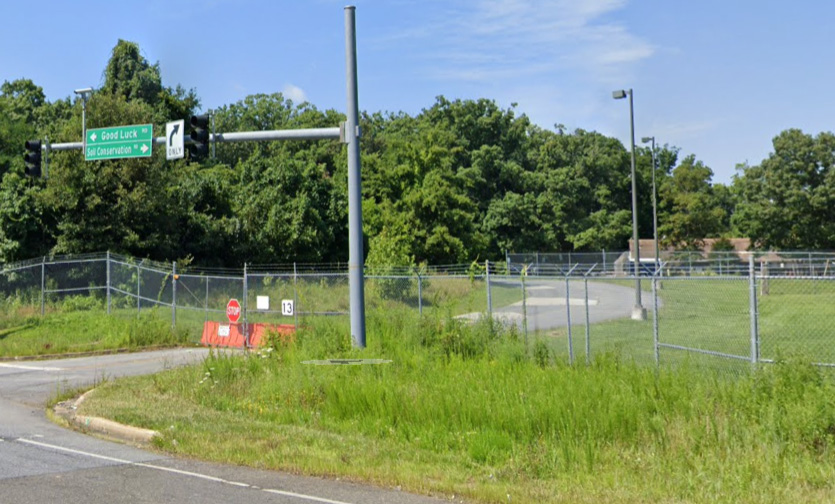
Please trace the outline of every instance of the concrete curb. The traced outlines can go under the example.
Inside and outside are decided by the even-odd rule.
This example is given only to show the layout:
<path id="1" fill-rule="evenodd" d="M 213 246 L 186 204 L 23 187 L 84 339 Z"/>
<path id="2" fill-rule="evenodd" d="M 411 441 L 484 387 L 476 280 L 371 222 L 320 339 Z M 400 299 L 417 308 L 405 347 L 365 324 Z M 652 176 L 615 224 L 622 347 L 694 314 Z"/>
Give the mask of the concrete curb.
<path id="1" fill-rule="evenodd" d="M 156 431 L 129 426 L 107 419 L 76 414 L 77 409 L 87 397 L 96 390 L 92 389 L 74 400 L 61 402 L 55 405 L 53 409 L 56 415 L 66 420 L 71 426 L 85 433 L 92 433 L 104 437 L 129 444 L 144 446 L 149 444 L 160 434 Z"/>

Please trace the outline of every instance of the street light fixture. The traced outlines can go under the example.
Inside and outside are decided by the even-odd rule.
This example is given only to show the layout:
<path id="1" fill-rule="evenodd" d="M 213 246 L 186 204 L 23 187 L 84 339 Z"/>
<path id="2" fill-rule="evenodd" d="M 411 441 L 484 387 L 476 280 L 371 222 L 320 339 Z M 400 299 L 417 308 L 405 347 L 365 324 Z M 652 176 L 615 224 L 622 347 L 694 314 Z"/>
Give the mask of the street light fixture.
<path id="1" fill-rule="evenodd" d="M 656 271 L 660 267 L 659 256 L 659 247 L 657 221 L 657 198 L 656 175 L 657 166 L 656 159 L 656 155 L 655 136 L 650 137 L 643 137 L 641 141 L 645 144 L 651 142 L 652 172 L 652 195 L 653 217 L 653 234 L 655 254 L 655 267 Z"/>
<path id="2" fill-rule="evenodd" d="M 74 93 L 80 95 L 82 99 L 82 141 L 84 156 L 86 156 L 86 148 L 87 144 L 86 133 L 86 108 L 87 102 L 93 91 L 92 87 L 83 88 L 74 90 Z"/>
<path id="3" fill-rule="evenodd" d="M 637 198 L 636 177 L 635 146 L 634 123 L 633 90 L 619 90 L 613 91 L 612 95 L 613 99 L 621 99 L 629 97 L 630 119 L 631 149 L 631 175 L 632 197 L 633 242 L 634 246 L 634 265 L 635 287 L 635 305 L 633 308 L 632 319 L 637 320 L 646 320 L 646 311 L 642 305 L 641 295 L 640 262 L 640 246 L 638 234 Z"/>

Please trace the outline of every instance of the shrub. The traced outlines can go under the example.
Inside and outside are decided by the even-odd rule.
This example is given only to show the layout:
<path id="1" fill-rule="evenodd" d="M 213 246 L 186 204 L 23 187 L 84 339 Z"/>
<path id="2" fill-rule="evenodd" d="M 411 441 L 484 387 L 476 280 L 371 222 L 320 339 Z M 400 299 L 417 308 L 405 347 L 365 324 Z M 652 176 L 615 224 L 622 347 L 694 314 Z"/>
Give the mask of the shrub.
<path id="1" fill-rule="evenodd" d="M 103 309 L 103 301 L 93 296 L 72 296 L 64 299 L 62 303 L 62 310 L 67 312 L 82 311 L 89 311 Z"/>

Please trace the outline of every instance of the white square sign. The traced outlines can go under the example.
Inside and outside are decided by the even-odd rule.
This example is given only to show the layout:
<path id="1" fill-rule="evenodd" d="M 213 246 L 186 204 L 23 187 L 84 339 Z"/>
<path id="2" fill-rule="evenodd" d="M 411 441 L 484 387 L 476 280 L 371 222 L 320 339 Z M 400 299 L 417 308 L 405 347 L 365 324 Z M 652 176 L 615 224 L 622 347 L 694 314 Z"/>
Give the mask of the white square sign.
<path id="1" fill-rule="evenodd" d="M 258 295 L 256 299 L 257 305 L 257 310 L 268 311 L 270 305 L 269 300 L 269 296 L 262 296 Z"/>
<path id="2" fill-rule="evenodd" d="M 170 122 L 166 124 L 166 135 L 165 139 L 166 143 L 166 160 L 180 159 L 184 157 L 184 120 L 180 120 L 178 121 Z"/>

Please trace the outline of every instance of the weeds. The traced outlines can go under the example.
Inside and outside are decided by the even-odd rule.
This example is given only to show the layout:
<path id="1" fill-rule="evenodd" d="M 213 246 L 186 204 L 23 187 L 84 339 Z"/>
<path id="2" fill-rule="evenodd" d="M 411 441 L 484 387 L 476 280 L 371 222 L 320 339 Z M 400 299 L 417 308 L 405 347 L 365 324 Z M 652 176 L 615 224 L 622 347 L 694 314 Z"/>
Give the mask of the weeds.
<path id="1" fill-rule="evenodd" d="M 835 409 L 832 379 L 819 369 L 789 360 L 736 379 L 707 374 L 686 362 L 674 369 L 644 367 L 609 354 L 600 354 L 588 365 L 570 366 L 552 351 L 547 340 L 535 340 L 529 353 L 513 329 L 489 322 L 464 324 L 450 318 L 417 319 L 386 311 L 369 316 L 369 347 L 362 351 L 350 347 L 347 328 L 335 321 L 324 321 L 300 330 L 295 341 L 270 340 L 272 344 L 252 354 L 213 353 L 199 369 L 172 370 L 159 379 L 180 392 L 175 398 L 170 392 L 144 398 L 145 408 L 110 409 L 127 401 L 101 398 L 126 397 L 149 388 L 144 377 L 107 385 L 94 404 L 100 411 L 142 420 L 142 426 L 167 432 L 159 446 L 181 453 L 293 471 L 364 478 L 417 491 L 464 495 L 476 501 L 505 502 L 509 493 L 515 502 L 766 502 L 785 501 L 828 502 L 835 493 Z M 366 357 L 390 359 L 392 364 L 360 366 L 312 366 L 301 363 L 310 359 Z"/>

